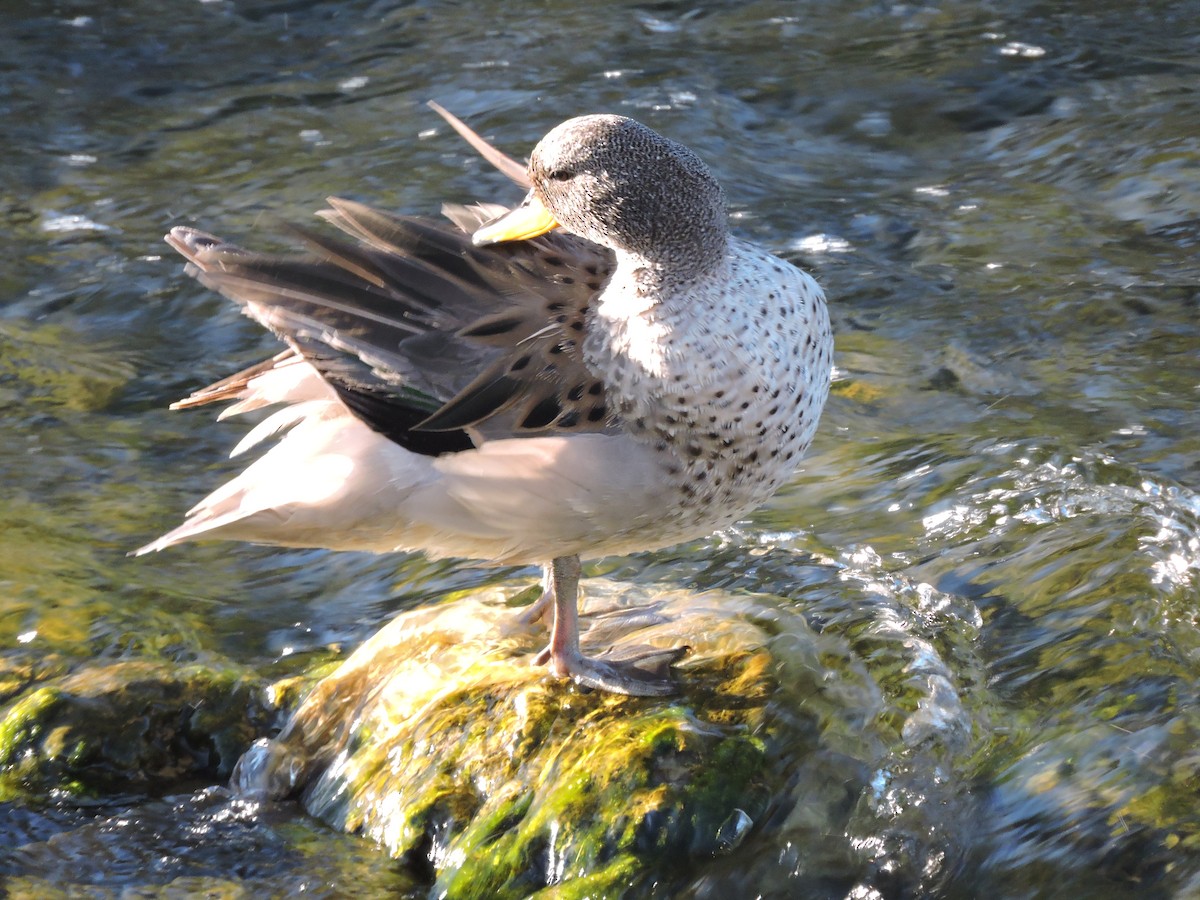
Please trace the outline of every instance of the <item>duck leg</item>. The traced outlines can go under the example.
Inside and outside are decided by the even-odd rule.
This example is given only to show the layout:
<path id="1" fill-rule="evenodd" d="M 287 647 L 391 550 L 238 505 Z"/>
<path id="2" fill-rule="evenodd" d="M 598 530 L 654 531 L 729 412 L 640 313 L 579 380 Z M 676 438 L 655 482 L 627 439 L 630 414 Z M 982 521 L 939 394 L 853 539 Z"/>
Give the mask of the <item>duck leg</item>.
<path id="1" fill-rule="evenodd" d="M 535 661 L 548 663 L 552 672 L 558 677 L 570 677 L 578 684 L 600 690 L 638 696 L 665 696 L 676 692 L 676 686 L 669 676 L 669 667 L 687 652 L 687 648 L 664 650 L 655 649 L 620 659 L 599 659 L 586 656 L 580 650 L 577 600 L 581 566 L 578 555 L 555 558 L 547 568 L 546 584 L 552 599 L 554 614 L 550 645 Z"/>

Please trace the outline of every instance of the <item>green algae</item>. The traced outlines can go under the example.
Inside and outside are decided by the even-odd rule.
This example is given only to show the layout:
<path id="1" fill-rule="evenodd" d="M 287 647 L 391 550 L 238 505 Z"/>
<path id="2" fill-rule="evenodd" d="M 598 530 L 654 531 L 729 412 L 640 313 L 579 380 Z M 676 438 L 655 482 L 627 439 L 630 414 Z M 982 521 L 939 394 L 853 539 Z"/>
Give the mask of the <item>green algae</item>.
<path id="1" fill-rule="evenodd" d="M 717 853 L 719 827 L 739 804 L 748 805 L 751 819 L 762 815 L 763 797 L 752 797 L 752 780 L 763 773 L 763 753 L 753 738 L 732 736 L 715 740 L 696 730 L 681 709 L 672 708 L 608 721 L 588 735 L 577 734 L 553 751 L 553 759 L 531 796 L 508 796 L 485 806 L 476 820 L 449 844 L 437 890 L 452 896 L 520 897 L 550 882 L 588 878 L 595 889 L 612 877 L 628 878 L 632 860 L 670 870 L 684 861 Z M 613 870 L 611 860 L 625 860 Z M 720 768 L 732 760 L 738 765 Z"/>
<path id="2" fill-rule="evenodd" d="M 23 779 L 24 773 L 19 770 L 25 768 L 27 757 L 25 753 L 26 748 L 39 739 L 45 730 L 47 717 L 59 706 L 60 694 L 51 688 L 43 687 L 33 690 L 11 705 L 0 726 L 0 765 Z"/>
<path id="3" fill-rule="evenodd" d="M 31 687 L 0 709 L 0 797 L 7 799 L 63 793 L 82 797 L 162 788 L 187 777 L 225 775 L 263 726 L 257 698 L 260 686 L 256 676 L 236 666 L 195 664 L 183 667 L 155 659 L 89 664 Z"/>
<path id="4" fill-rule="evenodd" d="M 116 347 L 89 347 L 79 334 L 61 323 L 40 323 L 33 325 L 10 320 L 0 323 L 0 382 L 14 380 L 21 384 L 24 403 L 81 412 L 92 412 L 108 408 L 133 377 L 133 366 L 124 360 Z M 69 355 L 62 352 L 64 347 L 71 347 Z"/>

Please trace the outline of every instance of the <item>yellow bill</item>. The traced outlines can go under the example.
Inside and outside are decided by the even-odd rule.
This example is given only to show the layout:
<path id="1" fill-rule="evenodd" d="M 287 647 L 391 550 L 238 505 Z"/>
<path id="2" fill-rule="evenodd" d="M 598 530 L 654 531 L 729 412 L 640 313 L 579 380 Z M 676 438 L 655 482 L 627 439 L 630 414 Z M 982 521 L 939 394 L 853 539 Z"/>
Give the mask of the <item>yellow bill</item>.
<path id="1" fill-rule="evenodd" d="M 527 240 L 544 234 L 560 225 L 531 190 L 522 204 L 479 229 L 472 236 L 473 245 L 479 246 L 508 241 Z"/>

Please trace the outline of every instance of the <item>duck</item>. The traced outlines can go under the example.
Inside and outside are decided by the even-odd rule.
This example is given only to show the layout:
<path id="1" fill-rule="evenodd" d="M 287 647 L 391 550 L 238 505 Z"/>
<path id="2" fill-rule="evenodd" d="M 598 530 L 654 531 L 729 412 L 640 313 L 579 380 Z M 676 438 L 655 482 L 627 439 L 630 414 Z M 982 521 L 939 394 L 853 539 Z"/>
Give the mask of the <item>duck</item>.
<path id="1" fill-rule="evenodd" d="M 353 200 L 332 198 L 318 216 L 337 230 L 294 226 L 304 253 L 261 254 L 188 226 L 174 226 L 164 240 L 186 260 L 185 273 L 233 301 L 286 345 L 277 355 L 172 403 L 173 410 L 227 402 L 218 419 L 270 410 L 233 448 L 232 457 L 268 444 L 256 460 L 189 510 L 182 524 L 134 552 L 139 556 L 198 539 L 223 539 L 279 546 L 453 557 L 484 566 L 535 565 L 542 568 L 541 595 L 524 617 L 549 622 L 549 643 L 532 661 L 584 688 L 637 696 L 665 696 L 678 691 L 673 669 L 687 646 L 587 653 L 581 648 L 578 606 L 583 560 L 655 550 L 710 535 L 746 516 L 787 482 L 812 441 L 831 386 L 833 335 L 824 291 L 810 274 L 730 232 L 723 189 L 695 152 L 624 115 L 592 114 L 571 118 L 548 131 L 522 166 L 438 105 L 430 106 L 527 194 L 516 206 L 445 204 L 442 219 L 386 212 Z"/>

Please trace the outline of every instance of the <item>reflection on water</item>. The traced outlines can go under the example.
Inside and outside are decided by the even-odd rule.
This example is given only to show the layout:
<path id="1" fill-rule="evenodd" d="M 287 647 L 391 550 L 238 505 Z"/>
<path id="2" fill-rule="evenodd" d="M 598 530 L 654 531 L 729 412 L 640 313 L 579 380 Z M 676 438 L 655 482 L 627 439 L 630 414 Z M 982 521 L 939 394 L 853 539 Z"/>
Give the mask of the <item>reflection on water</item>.
<path id="1" fill-rule="evenodd" d="M 698 869 L 689 893 L 700 898 L 746 891 L 809 896 L 1184 895 L 1200 891 L 1196 687 L 1200 585 L 1200 440 L 1197 436 L 1200 116 L 1193 87 L 1200 18 L 1193 4 L 782 4 L 537 5 L 511 20 L 434 3 L 106 5 L 83 0 L 33 8 L 6 3 L 0 39 L 0 210 L 7 242 L 0 278 L 0 392 L 6 439 L 0 446 L 0 636 L 7 698 L 18 673 L 140 653 L 185 661 L 213 652 L 284 675 L 332 645 L 355 646 L 398 609 L 521 574 L 412 559 L 203 545 L 136 562 L 124 557 L 220 480 L 238 428 L 165 408 L 166 403 L 273 350 L 272 340 L 162 257 L 160 234 L 180 221 L 282 247 L 278 220 L 305 220 L 326 194 L 344 194 L 408 212 L 434 213 L 443 200 L 516 199 L 421 103 L 434 97 L 518 156 L 557 121 L 584 111 L 627 111 L 708 157 L 728 189 L 736 229 L 815 270 L 830 294 L 838 337 L 838 381 L 815 449 L 792 485 L 740 528 L 672 551 L 596 563 L 609 577 L 685 588 L 746 590 L 797 610 L 835 649 L 825 663 L 847 681 L 835 753 L 799 758 L 779 815 L 728 858 Z M 152 801 L 137 797 L 0 807 L 1 871 L 46 897 L 45 873 L 91 885 L 212 885 L 228 878 L 270 893 L 291 892 L 337 859 L 340 879 L 370 892 L 420 890 L 367 843 L 332 835 L 288 806 L 265 813 L 209 791 Z"/>

